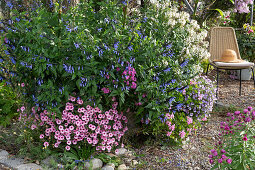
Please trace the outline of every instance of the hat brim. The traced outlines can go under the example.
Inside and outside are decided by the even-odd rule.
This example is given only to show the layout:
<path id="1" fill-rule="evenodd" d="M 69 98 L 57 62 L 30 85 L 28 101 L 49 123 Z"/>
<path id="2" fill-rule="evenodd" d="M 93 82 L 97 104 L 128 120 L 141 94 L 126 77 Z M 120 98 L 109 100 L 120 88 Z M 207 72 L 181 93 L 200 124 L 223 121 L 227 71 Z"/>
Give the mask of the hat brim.
<path id="1" fill-rule="evenodd" d="M 233 60 L 229 60 L 217 59 L 219 60 L 214 60 L 214 62 L 220 62 L 233 63 L 239 63 L 246 62 L 244 60 L 240 59 Z"/>

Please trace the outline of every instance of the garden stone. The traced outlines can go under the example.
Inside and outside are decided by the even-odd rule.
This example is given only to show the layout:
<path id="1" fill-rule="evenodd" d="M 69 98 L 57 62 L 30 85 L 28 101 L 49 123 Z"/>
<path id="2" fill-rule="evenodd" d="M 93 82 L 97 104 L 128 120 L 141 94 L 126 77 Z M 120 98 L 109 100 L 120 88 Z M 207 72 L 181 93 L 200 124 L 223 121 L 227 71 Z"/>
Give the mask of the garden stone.
<path id="1" fill-rule="evenodd" d="M 30 163 L 26 164 L 22 164 L 16 167 L 17 170 L 43 170 L 43 168 L 39 165 L 33 163 Z"/>
<path id="2" fill-rule="evenodd" d="M 189 148 L 187 144 L 185 144 L 181 147 L 185 150 L 189 150 L 187 149 Z"/>
<path id="3" fill-rule="evenodd" d="M 111 167 L 115 168 L 115 164 L 111 163 L 107 163 L 107 166 L 111 166 Z"/>
<path id="4" fill-rule="evenodd" d="M 193 146 L 191 149 L 192 150 L 196 150 L 196 147 Z"/>
<path id="5" fill-rule="evenodd" d="M 103 167 L 102 170 L 114 170 L 114 167 L 107 165 Z"/>
<path id="6" fill-rule="evenodd" d="M 0 153 L 0 159 L 3 159 L 8 157 L 9 155 L 9 153 L 5 150 L 1 150 Z"/>
<path id="7" fill-rule="evenodd" d="M 118 170 L 127 170 L 127 168 L 125 164 L 122 164 L 118 166 Z"/>
<path id="8" fill-rule="evenodd" d="M 1 163 L 6 165 L 11 168 L 15 168 L 20 165 L 23 164 L 24 164 L 24 160 L 19 158 L 8 158 L 10 159 L 6 158 L 5 159 L 1 159 L 0 162 Z"/>
<path id="9" fill-rule="evenodd" d="M 96 169 L 101 169 L 103 165 L 103 163 L 100 159 L 96 158 L 95 158 L 90 161 L 85 163 L 85 167 L 86 169 L 90 169 L 90 165 L 93 170 Z"/>
<path id="10" fill-rule="evenodd" d="M 45 159 L 41 161 L 41 165 L 42 164 L 49 166 L 51 164 L 51 160 L 52 160 L 56 161 L 55 160 L 53 156 L 50 156 Z"/>
<path id="11" fill-rule="evenodd" d="M 124 155 L 126 153 L 127 149 L 123 148 L 119 148 L 117 153 L 116 154 L 117 156 Z"/>
<path id="12" fill-rule="evenodd" d="M 132 160 L 132 165 L 134 166 L 138 164 L 138 161 L 136 160 Z"/>

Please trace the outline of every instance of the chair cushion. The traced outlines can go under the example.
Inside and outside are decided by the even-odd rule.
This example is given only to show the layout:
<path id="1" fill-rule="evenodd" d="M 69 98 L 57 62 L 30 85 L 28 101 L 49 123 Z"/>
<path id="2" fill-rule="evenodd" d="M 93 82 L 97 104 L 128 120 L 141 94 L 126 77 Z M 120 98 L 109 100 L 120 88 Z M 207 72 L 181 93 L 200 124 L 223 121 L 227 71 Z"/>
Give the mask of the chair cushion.
<path id="1" fill-rule="evenodd" d="M 255 66 L 253 65 L 255 64 L 250 62 L 244 61 L 246 62 L 238 63 L 233 63 L 219 62 L 213 62 L 213 64 L 217 67 L 223 67 L 232 68 L 230 67 L 237 68 L 241 68 L 239 69 L 243 68 L 247 68 Z"/>

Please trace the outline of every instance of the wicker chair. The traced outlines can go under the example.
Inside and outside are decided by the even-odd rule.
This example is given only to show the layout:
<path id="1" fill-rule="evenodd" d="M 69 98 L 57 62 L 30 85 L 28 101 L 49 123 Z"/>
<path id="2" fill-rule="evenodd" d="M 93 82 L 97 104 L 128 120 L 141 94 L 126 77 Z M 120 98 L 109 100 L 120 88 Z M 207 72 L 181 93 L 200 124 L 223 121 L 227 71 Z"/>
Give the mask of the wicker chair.
<path id="1" fill-rule="evenodd" d="M 231 49 L 235 51 L 237 55 L 238 59 L 241 59 L 237 41 L 234 29 L 231 27 L 215 27 L 211 29 L 210 44 L 210 55 L 211 53 L 210 61 L 207 67 L 206 75 L 208 74 L 208 70 L 209 66 L 213 66 L 217 71 L 217 91 L 216 95 L 218 94 L 219 74 L 219 70 L 240 70 L 240 82 L 239 95 L 241 95 L 241 90 L 242 84 L 241 86 L 242 81 L 241 74 L 242 69 L 252 69 L 254 84 L 254 88 L 255 86 L 254 71 L 254 63 L 249 62 L 235 63 L 215 62 L 213 61 L 220 58 L 222 54 L 225 49 Z"/>

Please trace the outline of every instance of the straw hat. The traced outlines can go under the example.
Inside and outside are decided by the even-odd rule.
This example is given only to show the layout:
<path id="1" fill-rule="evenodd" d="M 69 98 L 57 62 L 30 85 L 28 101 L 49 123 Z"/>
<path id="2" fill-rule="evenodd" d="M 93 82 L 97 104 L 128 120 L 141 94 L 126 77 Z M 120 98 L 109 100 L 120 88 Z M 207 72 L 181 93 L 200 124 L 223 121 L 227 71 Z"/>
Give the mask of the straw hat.
<path id="1" fill-rule="evenodd" d="M 224 50 L 220 59 L 214 60 L 216 62 L 221 62 L 236 63 L 240 63 L 245 61 L 240 59 L 239 58 L 238 60 L 237 55 L 235 51 L 230 49 L 225 49 L 227 50 Z"/>

